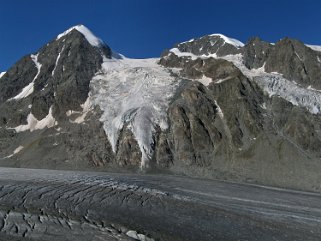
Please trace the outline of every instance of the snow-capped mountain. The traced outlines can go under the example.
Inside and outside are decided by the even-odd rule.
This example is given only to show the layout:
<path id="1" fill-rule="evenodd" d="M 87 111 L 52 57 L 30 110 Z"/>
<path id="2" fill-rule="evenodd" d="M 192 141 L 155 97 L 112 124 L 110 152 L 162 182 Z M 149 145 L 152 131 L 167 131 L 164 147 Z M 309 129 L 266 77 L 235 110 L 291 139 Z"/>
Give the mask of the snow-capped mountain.
<path id="1" fill-rule="evenodd" d="M 132 170 L 156 170 L 204 177 L 259 182 L 265 184 L 292 187 L 310 190 L 320 190 L 321 124 L 320 120 L 321 104 L 321 54 L 319 47 L 307 45 L 299 41 L 287 38 L 272 44 L 253 37 L 246 44 L 218 33 L 181 43 L 164 52 L 160 58 L 146 59 L 131 59 L 115 52 L 83 25 L 77 25 L 60 34 L 36 53 L 25 56 L 6 72 L 0 74 L 0 165 L 10 166 L 75 169 Z"/>

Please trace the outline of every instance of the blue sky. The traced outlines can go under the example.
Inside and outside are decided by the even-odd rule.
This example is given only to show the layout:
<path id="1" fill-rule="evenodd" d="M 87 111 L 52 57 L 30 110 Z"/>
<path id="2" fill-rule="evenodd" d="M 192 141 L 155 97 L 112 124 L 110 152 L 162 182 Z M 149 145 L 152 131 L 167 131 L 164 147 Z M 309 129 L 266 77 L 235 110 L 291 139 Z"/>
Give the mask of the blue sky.
<path id="1" fill-rule="evenodd" d="M 169 48 L 176 43 L 211 33 L 222 33 L 228 36 L 233 37 L 245 42 L 252 36 L 258 36 L 267 41 L 274 42 L 286 36 L 299 39 L 310 44 L 321 45 L 321 1 L 315 0 L 296 1 L 284 0 L 257 1 L 251 0 L 197 0 L 191 1 L 163 0 L 29 0 L 0 0 L 0 71 L 6 70 L 24 55 L 34 52 L 57 35 L 70 27 L 81 23 L 85 25 L 106 42 L 110 47 L 127 56 L 137 58 L 158 57 L 165 48 Z"/>

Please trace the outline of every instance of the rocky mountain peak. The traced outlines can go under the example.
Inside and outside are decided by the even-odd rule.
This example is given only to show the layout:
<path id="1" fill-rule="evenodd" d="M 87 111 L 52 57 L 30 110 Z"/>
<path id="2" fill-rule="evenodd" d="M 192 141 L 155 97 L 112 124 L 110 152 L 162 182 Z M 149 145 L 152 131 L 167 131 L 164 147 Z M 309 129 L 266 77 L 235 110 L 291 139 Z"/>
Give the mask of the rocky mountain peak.
<path id="1" fill-rule="evenodd" d="M 289 38 L 284 38 L 277 42 L 270 49 L 269 54 L 266 60 L 265 70 L 268 72 L 277 72 L 282 74 L 288 79 L 290 79 L 305 87 L 311 86 L 317 89 L 321 89 L 321 79 L 320 64 L 319 59 L 320 53 L 311 49 L 311 48 L 307 46 L 301 41 Z"/>
<path id="2" fill-rule="evenodd" d="M 67 110 L 82 110 L 81 105 L 85 103 L 89 93 L 89 82 L 97 71 L 99 71 L 104 60 L 112 58 L 112 51 L 107 45 L 93 34 L 89 29 L 82 25 L 78 25 L 65 31 L 52 41 L 38 50 L 38 52 L 26 56 L 13 65 L 0 80 L 0 117 L 11 127 L 28 124 L 27 116 L 31 113 L 35 119 L 40 120 L 44 119 L 50 112 L 56 118 L 64 117 Z M 13 112 L 6 110 L 11 108 L 19 109 L 19 117 L 13 117 Z"/>
<path id="3" fill-rule="evenodd" d="M 188 41 L 180 43 L 176 45 L 171 49 L 169 51 L 176 54 L 183 53 L 187 53 L 192 54 L 198 56 L 211 56 L 215 57 L 224 56 L 230 54 L 235 54 L 240 52 L 240 48 L 244 46 L 244 44 L 236 39 L 230 38 L 222 34 L 210 34 L 212 35 L 207 35 L 196 39 L 192 39 Z"/>
<path id="4" fill-rule="evenodd" d="M 90 30 L 85 26 L 83 25 L 77 25 L 68 29 L 62 33 L 60 34 L 52 41 L 46 46 L 43 47 L 45 48 L 53 43 L 60 43 L 64 44 L 65 42 L 82 43 L 86 42 L 91 46 L 98 49 L 103 58 L 111 58 L 112 56 L 112 52 L 109 46 L 103 41 L 99 38 Z"/>
<path id="5" fill-rule="evenodd" d="M 255 69 L 259 68 L 263 66 L 267 58 L 268 57 L 273 46 L 272 44 L 262 40 L 258 37 L 254 37 L 249 39 L 249 40 L 243 48 L 243 60 L 246 67 L 250 69 Z"/>

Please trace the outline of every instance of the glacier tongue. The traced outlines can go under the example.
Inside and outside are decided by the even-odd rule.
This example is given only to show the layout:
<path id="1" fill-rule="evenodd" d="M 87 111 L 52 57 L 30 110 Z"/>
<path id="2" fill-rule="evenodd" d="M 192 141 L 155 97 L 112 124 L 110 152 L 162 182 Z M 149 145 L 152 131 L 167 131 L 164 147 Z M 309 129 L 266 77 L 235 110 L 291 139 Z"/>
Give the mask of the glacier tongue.
<path id="1" fill-rule="evenodd" d="M 162 129 L 167 129 L 167 110 L 170 100 L 174 94 L 180 80 L 170 75 L 170 72 L 156 63 L 158 59 L 130 59 L 126 58 L 118 59 L 105 59 L 101 71 L 92 79 L 90 96 L 94 105 L 99 105 L 103 113 L 100 120 L 103 122 L 104 129 L 112 146 L 113 151 L 117 152 L 117 145 L 120 131 L 125 125 L 129 127 L 136 139 L 142 154 L 141 161 L 141 167 L 148 167 L 149 161 L 152 157 L 154 152 L 153 146 L 154 142 L 153 134 L 157 125 Z"/>

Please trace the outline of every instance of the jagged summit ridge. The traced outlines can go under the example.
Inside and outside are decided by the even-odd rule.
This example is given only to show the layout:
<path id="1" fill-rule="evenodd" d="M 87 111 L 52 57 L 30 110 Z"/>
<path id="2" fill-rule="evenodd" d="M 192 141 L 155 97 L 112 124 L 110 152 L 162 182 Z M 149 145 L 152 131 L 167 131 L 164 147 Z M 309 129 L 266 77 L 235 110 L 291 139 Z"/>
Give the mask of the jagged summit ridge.
<path id="1" fill-rule="evenodd" d="M 242 42 L 236 39 L 230 38 L 222 34 L 215 34 L 207 35 L 196 39 L 192 39 L 178 44 L 173 47 L 170 51 L 175 52 L 186 52 L 191 53 L 198 56 L 203 55 L 223 56 L 231 54 L 235 54 L 240 53 L 240 49 L 245 45 Z"/>
<path id="2" fill-rule="evenodd" d="M 229 37 L 223 34 L 219 33 L 213 33 L 215 34 L 211 34 L 201 37 L 202 38 L 208 36 L 221 38 L 221 39 L 225 41 L 225 43 L 230 44 L 236 47 L 243 47 L 244 45 L 244 43 L 236 39 L 232 38 Z M 192 39 L 191 39 L 187 41 L 181 42 L 180 44 L 196 41 L 194 40 L 198 40 L 194 38 Z"/>

